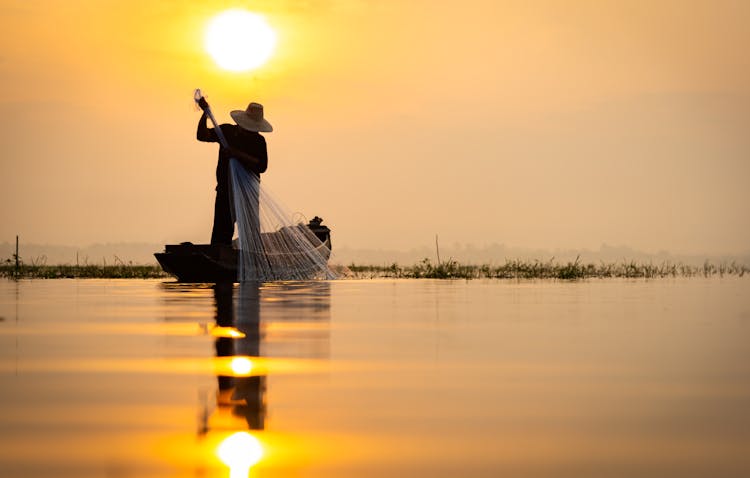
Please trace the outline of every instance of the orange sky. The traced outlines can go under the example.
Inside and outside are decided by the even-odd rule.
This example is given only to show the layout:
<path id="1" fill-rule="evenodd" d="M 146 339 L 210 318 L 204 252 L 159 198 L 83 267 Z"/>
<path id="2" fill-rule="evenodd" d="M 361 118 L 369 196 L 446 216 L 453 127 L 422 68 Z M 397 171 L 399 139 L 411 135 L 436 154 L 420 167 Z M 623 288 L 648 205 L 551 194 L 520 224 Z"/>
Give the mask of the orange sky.
<path id="1" fill-rule="evenodd" d="M 229 109 L 244 109 L 250 100 L 262 102 L 276 131 L 267 136 L 271 161 L 263 182 L 289 210 L 323 217 L 334 230 L 335 246 L 402 249 L 431 244 L 438 233 L 443 243 L 503 243 L 518 247 L 595 248 L 604 243 L 684 253 L 740 253 L 750 248 L 750 133 L 750 2 L 738 1 L 326 1 L 20 1 L 0 0 L 4 29 L 0 67 L 0 243 L 20 234 L 26 242 L 83 245 L 99 242 L 206 242 L 211 232 L 216 147 L 196 142 L 193 135 L 199 115 L 192 105 L 192 88 L 203 88 L 220 121 L 229 121 Z M 202 50 L 202 32 L 211 15 L 237 5 L 262 14 L 278 33 L 278 50 L 267 66 L 240 75 L 219 70 Z"/>

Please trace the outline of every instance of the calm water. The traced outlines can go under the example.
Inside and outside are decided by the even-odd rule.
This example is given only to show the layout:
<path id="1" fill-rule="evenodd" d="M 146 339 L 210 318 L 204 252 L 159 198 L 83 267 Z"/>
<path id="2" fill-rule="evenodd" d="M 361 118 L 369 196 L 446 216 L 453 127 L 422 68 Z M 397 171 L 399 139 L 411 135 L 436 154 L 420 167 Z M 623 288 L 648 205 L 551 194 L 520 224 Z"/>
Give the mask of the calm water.
<path id="1" fill-rule="evenodd" d="M 750 477 L 750 279 L 737 278 L 640 281 L 595 281 L 582 283 L 481 281 L 345 281 L 214 288 L 149 281 L 64 280 L 0 282 L 0 476 L 5 477 L 499 477 Z"/>

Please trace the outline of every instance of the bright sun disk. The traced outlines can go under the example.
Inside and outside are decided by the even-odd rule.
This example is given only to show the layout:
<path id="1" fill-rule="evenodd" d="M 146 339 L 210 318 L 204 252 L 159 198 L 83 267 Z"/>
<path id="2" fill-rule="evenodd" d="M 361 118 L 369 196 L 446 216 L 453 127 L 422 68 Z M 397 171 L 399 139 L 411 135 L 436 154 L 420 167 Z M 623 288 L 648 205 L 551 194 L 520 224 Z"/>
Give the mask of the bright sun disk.
<path id="1" fill-rule="evenodd" d="M 266 63 L 273 53 L 276 42 L 276 34 L 262 16 L 242 9 L 231 9 L 218 14 L 210 21 L 205 34 L 205 49 L 220 67 L 227 70 L 240 72 L 257 68 Z"/>

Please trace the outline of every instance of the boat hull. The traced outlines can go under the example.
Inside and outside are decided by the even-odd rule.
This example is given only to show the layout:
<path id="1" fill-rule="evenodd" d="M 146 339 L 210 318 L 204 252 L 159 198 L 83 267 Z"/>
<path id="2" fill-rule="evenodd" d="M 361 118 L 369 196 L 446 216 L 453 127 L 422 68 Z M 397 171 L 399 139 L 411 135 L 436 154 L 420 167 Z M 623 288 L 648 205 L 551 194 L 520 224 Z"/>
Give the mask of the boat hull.
<path id="1" fill-rule="evenodd" d="M 230 246 L 221 245 L 182 243 L 174 245 L 166 245 L 164 252 L 154 254 L 164 271 L 177 277 L 179 282 L 205 282 L 209 283 L 222 282 L 237 282 L 237 271 L 238 251 Z"/>

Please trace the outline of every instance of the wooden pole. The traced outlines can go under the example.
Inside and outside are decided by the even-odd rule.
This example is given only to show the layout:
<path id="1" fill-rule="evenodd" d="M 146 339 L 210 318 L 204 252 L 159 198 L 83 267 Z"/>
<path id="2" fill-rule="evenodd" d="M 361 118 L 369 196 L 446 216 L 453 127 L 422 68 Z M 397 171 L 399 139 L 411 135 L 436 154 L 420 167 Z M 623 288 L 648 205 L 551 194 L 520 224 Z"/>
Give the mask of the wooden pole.
<path id="1" fill-rule="evenodd" d="M 437 255 L 438 267 L 441 263 L 439 249 L 438 236 L 436 233 L 435 243 L 436 245 L 436 251 Z"/>

